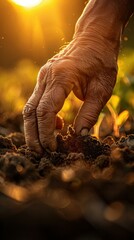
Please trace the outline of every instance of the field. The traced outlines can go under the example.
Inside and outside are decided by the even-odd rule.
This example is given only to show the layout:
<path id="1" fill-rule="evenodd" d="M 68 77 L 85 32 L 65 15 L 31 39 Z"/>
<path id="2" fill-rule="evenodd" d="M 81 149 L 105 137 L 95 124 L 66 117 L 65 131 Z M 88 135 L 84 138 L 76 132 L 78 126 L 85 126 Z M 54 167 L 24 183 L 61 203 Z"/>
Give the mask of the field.
<path id="1" fill-rule="evenodd" d="M 133 55 L 128 55 L 128 65 L 123 65 L 123 59 L 119 59 L 120 69 L 117 84 L 112 97 L 100 115 L 97 123 L 91 131 L 90 135 L 86 137 L 76 136 L 71 124 L 81 103 L 72 95 L 70 95 L 60 113 L 65 121 L 65 127 L 57 136 L 58 147 L 55 153 L 45 148 L 43 156 L 29 150 L 25 144 L 22 115 L 21 113 L 23 105 L 28 98 L 35 83 L 33 80 L 39 69 L 30 62 L 20 62 L 14 71 L 0 72 L 3 80 L 1 87 L 0 149 L 0 213 L 1 233 L 2 239 L 26 239 L 30 240 L 39 239 L 91 239 L 95 240 L 108 239 L 133 239 L 134 235 L 133 223 L 134 221 L 134 133 L 133 98 Z M 24 76 L 28 79 L 29 85 L 23 85 Z M 5 77 L 7 80 L 10 74 L 10 81 L 4 81 Z M 19 76 L 20 81 L 16 84 L 16 80 Z M 15 93 L 18 99 L 14 98 Z"/>
<path id="2" fill-rule="evenodd" d="M 24 134 L 20 133 L 11 133 L 6 137 L 0 136 L 0 188 L 1 192 L 0 197 L 0 215 L 3 239 L 20 239 L 20 231 L 22 234 L 22 239 L 94 239 L 115 239 L 119 238 L 124 239 L 133 239 L 134 233 L 133 229 L 134 215 L 134 209 L 133 205 L 134 201 L 134 134 L 130 134 L 125 137 L 106 136 L 101 142 L 94 136 L 76 136 L 73 128 L 69 125 L 67 135 L 57 134 L 58 147 L 56 152 L 51 152 L 46 148 L 42 157 L 36 153 L 29 150 L 25 144 Z"/>
<path id="3" fill-rule="evenodd" d="M 0 43 L 1 54 L 0 59 L 0 240 L 48 240 L 52 239 L 77 240 L 134 240 L 134 234 L 134 50 L 133 46 L 134 38 L 134 18 L 132 17 L 127 28 L 123 34 L 118 61 L 119 68 L 116 85 L 110 99 L 100 114 L 97 122 L 90 132 L 88 136 L 77 136 L 72 125 L 75 117 L 82 103 L 71 93 L 66 100 L 64 105 L 59 114 L 64 120 L 64 128 L 56 134 L 57 149 L 54 153 L 45 148 L 42 156 L 30 150 L 25 142 L 22 109 L 32 93 L 35 85 L 39 69 L 49 59 L 67 45 L 71 40 L 74 32 L 75 24 L 85 6 L 88 1 L 82 0 L 65 1 L 59 0 L 37 0 L 35 5 L 32 9 L 33 1 L 1 0 Z"/>

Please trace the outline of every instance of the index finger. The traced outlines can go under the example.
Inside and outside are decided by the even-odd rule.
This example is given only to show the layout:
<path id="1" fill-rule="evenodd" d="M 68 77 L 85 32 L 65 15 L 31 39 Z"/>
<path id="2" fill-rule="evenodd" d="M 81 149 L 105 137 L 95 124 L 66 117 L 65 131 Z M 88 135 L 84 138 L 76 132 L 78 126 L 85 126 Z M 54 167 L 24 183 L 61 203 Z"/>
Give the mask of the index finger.
<path id="1" fill-rule="evenodd" d="M 43 148 L 49 147 L 52 151 L 55 151 L 57 146 L 55 137 L 54 132 L 56 128 L 56 115 L 61 109 L 63 105 L 66 98 L 72 89 L 72 86 L 67 86 L 67 92 L 65 86 L 63 86 L 56 85 L 54 86 L 48 90 L 46 89 L 41 99 L 37 109 L 38 128 L 39 136 L 40 141 Z"/>
<path id="2" fill-rule="evenodd" d="M 38 134 L 38 130 L 36 114 L 36 109 L 41 98 L 44 92 L 45 88 L 45 79 L 42 79 L 45 77 L 46 73 L 46 71 L 43 72 L 42 69 L 39 73 L 37 80 L 37 83 L 33 92 L 31 96 L 27 102 L 25 106 L 23 111 L 24 127 L 25 138 L 27 146 L 31 147 L 29 148 L 40 153 L 42 152 L 41 143 L 40 145 Z"/>

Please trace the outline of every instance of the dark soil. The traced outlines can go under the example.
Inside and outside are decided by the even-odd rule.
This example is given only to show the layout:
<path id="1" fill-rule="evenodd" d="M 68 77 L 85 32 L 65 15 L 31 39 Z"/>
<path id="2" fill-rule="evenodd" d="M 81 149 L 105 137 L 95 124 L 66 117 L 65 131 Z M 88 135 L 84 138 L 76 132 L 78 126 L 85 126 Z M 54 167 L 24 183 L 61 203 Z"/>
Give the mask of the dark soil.
<path id="1" fill-rule="evenodd" d="M 19 231 L 15 228 L 17 239 L 75 239 L 81 240 L 86 239 L 96 240 L 103 239 L 134 239 L 134 134 L 129 135 L 116 140 L 109 136 L 102 141 L 90 136 L 76 136 L 72 127 L 69 127 L 67 135 L 63 137 L 60 133 L 57 136 L 58 147 L 56 152 L 52 152 L 45 148 L 43 156 L 29 150 L 26 146 L 23 134 L 19 133 L 10 134 L 6 137 L 0 136 L 0 182 L 1 198 L 0 205 L 1 225 L 3 228 L 3 239 L 9 238 L 6 229 L 7 225 L 10 229 L 10 239 L 14 239 L 14 227 L 23 227 L 22 237 L 20 238 Z"/>

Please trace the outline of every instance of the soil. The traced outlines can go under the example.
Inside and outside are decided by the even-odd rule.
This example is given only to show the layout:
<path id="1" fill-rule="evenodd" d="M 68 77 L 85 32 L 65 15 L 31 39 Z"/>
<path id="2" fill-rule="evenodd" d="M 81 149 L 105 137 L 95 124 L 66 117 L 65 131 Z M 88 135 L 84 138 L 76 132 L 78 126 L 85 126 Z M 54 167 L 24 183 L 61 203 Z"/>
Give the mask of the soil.
<path id="1" fill-rule="evenodd" d="M 41 239 L 91 239 L 95 240 L 104 239 L 134 239 L 134 142 L 134 133 L 116 140 L 110 136 L 101 141 L 94 137 L 90 136 L 77 136 L 70 125 L 66 136 L 59 134 L 57 136 L 58 147 L 56 152 L 52 152 L 46 148 L 42 156 L 30 150 L 25 144 L 25 140 L 23 134 L 18 132 L 4 136 L 0 135 L 0 216 L 0 222 L 3 229 L 1 235 L 4 239 L 8 239 L 10 234 L 10 239 L 30 239 L 28 240 Z M 20 238 L 20 230 L 23 225 L 23 230 Z M 8 226 L 9 231 L 6 230 Z"/>

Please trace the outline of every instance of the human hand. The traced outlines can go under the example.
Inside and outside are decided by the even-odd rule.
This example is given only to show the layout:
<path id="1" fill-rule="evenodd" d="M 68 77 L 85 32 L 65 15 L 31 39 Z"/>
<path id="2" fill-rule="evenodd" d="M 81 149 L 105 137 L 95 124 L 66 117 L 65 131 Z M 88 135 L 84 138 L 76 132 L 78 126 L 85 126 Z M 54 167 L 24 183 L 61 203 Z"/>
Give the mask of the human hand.
<path id="1" fill-rule="evenodd" d="M 24 110 L 24 126 L 26 141 L 28 146 L 38 152 L 41 152 L 43 148 L 49 147 L 52 151 L 56 149 L 56 143 L 54 133 L 57 124 L 59 124 L 59 118 L 57 119 L 56 115 L 61 109 L 68 94 L 73 91 L 76 96 L 84 102 L 75 120 L 74 126 L 77 134 L 86 134 L 87 130 L 80 131 L 83 129 L 90 129 L 96 122 L 100 112 L 110 97 L 115 83 L 117 71 L 115 52 L 107 43 L 97 43 L 83 37 L 73 40 L 66 48 L 63 52 L 47 62 L 41 69 L 38 76 L 36 86 L 32 95 L 29 99 Z M 86 47 L 87 40 L 88 42 Z"/>
<path id="2" fill-rule="evenodd" d="M 24 118 L 24 127 L 26 142 L 29 147 L 34 150 L 41 153 L 44 148 L 48 147 L 52 150 L 56 150 L 56 142 L 54 133 L 57 125 L 60 121 L 56 116 L 61 109 L 68 94 L 73 91 L 77 98 L 83 101 L 83 105 L 79 111 L 74 122 L 74 127 L 77 134 L 85 135 L 96 122 L 100 112 L 110 97 L 116 81 L 117 69 L 117 59 L 119 48 L 121 30 L 116 32 L 115 37 L 113 36 L 114 32 L 110 32 L 110 36 L 105 34 L 104 21 L 101 28 L 96 22 L 95 25 L 87 21 L 84 23 L 85 19 L 80 20 L 76 25 L 76 31 L 73 39 L 62 51 L 47 62 L 41 69 L 38 76 L 36 86 L 32 95 L 27 102 L 23 112 Z"/>

